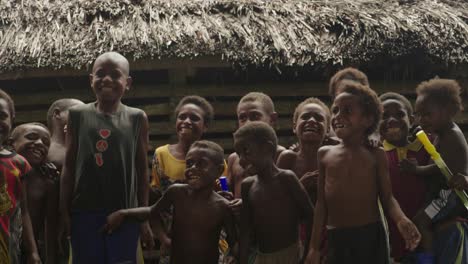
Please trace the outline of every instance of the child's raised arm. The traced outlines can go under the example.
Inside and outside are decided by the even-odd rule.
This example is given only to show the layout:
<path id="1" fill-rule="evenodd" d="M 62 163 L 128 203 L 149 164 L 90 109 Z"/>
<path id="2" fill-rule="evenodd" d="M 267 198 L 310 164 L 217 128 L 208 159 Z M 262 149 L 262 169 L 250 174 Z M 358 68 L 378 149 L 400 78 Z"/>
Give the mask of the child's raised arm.
<path id="1" fill-rule="evenodd" d="M 376 158 L 378 169 L 377 174 L 378 193 L 385 213 L 394 221 L 406 243 L 406 248 L 413 251 L 418 245 L 421 239 L 421 236 L 415 225 L 405 216 L 398 203 L 392 193 L 392 189 L 389 174 L 387 159 L 384 150 L 379 148 L 374 151 Z"/>
<path id="2" fill-rule="evenodd" d="M 312 233 L 310 241 L 310 246 L 305 263 L 310 264 L 316 264 L 320 263 L 320 244 L 322 239 L 322 235 L 323 229 L 326 223 L 327 215 L 328 214 L 326 205 L 325 200 L 325 192 L 324 188 L 325 184 L 325 167 L 321 160 L 324 155 L 328 150 L 329 147 L 321 147 L 318 152 L 318 161 L 319 173 L 317 191 L 317 200 L 314 213 Z"/>

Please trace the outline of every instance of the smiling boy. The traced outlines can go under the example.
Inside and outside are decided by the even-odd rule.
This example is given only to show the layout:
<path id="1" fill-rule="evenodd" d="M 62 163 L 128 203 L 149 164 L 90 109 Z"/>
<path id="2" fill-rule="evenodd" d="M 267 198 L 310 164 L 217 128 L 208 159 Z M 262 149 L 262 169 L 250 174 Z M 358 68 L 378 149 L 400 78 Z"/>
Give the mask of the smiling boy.
<path id="1" fill-rule="evenodd" d="M 121 104 L 121 99 L 126 91 L 130 89 L 132 80 L 129 74 L 129 64 L 126 58 L 115 52 L 108 52 L 99 56 L 94 63 L 90 80 L 92 89 L 96 96 L 96 102 L 78 106 L 70 109 L 67 127 L 66 142 L 67 149 L 61 184 L 60 208 L 63 227 L 62 232 L 71 235 L 73 263 L 109 263 L 122 262 L 135 263 L 139 234 L 141 230 L 143 243 L 153 243 L 151 231 L 146 221 L 140 227 L 129 223 L 111 236 L 99 232 L 109 213 L 117 210 L 147 205 L 148 199 L 149 181 L 147 171 L 148 121 L 144 111 Z"/>
<path id="2" fill-rule="evenodd" d="M 118 228 L 125 219 L 131 219 L 143 221 L 153 218 L 160 218 L 162 213 L 172 206 L 174 211 L 170 248 L 171 252 L 170 263 L 214 264 L 218 263 L 219 256 L 218 245 L 220 234 L 222 227 L 226 232 L 229 245 L 233 248 L 236 238 L 234 222 L 228 201 L 213 191 L 215 181 L 224 171 L 224 153 L 222 148 L 215 143 L 208 141 L 196 141 L 191 146 L 186 156 L 186 167 L 185 172 L 186 184 L 174 184 L 170 186 L 159 201 L 150 207 L 120 210 L 110 215 L 107 219 L 106 230 L 111 233 L 120 229 Z M 233 260 L 233 255 L 225 258 L 226 264 Z"/>
<path id="3" fill-rule="evenodd" d="M 32 167 L 32 169 L 23 180 L 26 184 L 25 190 L 27 195 L 28 208 L 37 245 L 40 254 L 45 263 L 56 264 L 57 235 L 56 228 L 58 221 L 59 183 L 59 173 L 54 165 L 46 162 L 48 152 L 50 144 L 50 135 L 48 130 L 42 123 L 27 123 L 16 127 L 13 131 L 11 137 L 11 143 L 16 152 L 26 158 Z"/>

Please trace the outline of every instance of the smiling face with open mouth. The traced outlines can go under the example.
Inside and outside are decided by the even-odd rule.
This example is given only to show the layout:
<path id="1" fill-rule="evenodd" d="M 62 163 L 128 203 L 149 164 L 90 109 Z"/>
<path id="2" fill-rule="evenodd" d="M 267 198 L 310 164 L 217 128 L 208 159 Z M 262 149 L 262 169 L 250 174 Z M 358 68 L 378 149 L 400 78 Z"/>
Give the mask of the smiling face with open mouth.
<path id="1" fill-rule="evenodd" d="M 332 115 L 331 121 L 332 127 L 337 136 L 342 139 L 345 140 L 352 137 L 361 137 L 365 135 L 365 131 L 370 127 L 371 118 L 365 115 L 362 108 L 359 104 L 359 98 L 355 95 L 345 92 L 343 92 L 336 97 L 331 109 Z"/>
<path id="2" fill-rule="evenodd" d="M 298 112 L 298 116 L 294 126 L 294 132 L 298 137 L 300 141 L 323 141 L 327 131 L 328 126 L 327 115 L 323 108 L 319 105 L 315 103 L 310 103 L 301 107 Z"/>
<path id="3" fill-rule="evenodd" d="M 408 142 L 407 138 L 409 130 L 410 122 L 410 117 L 407 112 L 404 105 L 400 102 L 396 100 L 386 100 L 382 103 L 383 107 L 383 115 L 382 120 L 380 126 L 380 134 L 382 138 L 386 140 L 390 143 L 397 146 L 405 146 Z"/>
<path id="4" fill-rule="evenodd" d="M 41 164 L 45 162 L 47 157 L 48 152 L 50 145 L 50 134 L 48 130 L 44 127 L 36 124 L 25 124 L 16 128 L 12 135 L 13 139 L 13 143 L 12 144 L 17 153 L 25 157 L 32 166 L 36 166 Z"/>
<path id="5" fill-rule="evenodd" d="M 194 104 L 189 103 L 182 106 L 179 111 L 177 115 L 176 124 L 176 130 L 179 140 L 186 140 L 192 142 L 201 138 L 202 134 L 206 131 L 207 127 L 204 120 L 204 111 L 198 106 Z"/>
<path id="6" fill-rule="evenodd" d="M 213 186 L 215 179 L 221 175 L 224 168 L 224 163 L 216 164 L 213 159 L 213 151 L 209 149 L 205 148 L 196 147 L 192 147 L 187 154 L 186 159 L 186 165 L 185 174 L 186 182 L 191 188 L 195 190 Z"/>

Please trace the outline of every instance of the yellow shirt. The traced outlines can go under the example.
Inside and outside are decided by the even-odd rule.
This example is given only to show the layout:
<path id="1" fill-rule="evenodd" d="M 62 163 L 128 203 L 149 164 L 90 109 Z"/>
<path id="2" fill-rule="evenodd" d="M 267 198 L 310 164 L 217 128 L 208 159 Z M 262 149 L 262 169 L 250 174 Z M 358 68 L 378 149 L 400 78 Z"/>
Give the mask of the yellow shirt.
<path id="1" fill-rule="evenodd" d="M 150 182 L 151 187 L 162 188 L 162 184 L 165 190 L 169 186 L 164 186 L 167 185 L 161 182 L 165 180 L 161 177 L 167 177 L 166 179 L 173 183 L 177 181 L 185 181 L 185 171 L 186 165 L 185 160 L 181 160 L 177 159 L 170 153 L 169 148 L 169 144 L 156 148 L 153 158 L 152 167 L 151 184 Z M 227 175 L 227 164 L 224 160 L 225 165 L 225 169 L 222 175 Z"/>

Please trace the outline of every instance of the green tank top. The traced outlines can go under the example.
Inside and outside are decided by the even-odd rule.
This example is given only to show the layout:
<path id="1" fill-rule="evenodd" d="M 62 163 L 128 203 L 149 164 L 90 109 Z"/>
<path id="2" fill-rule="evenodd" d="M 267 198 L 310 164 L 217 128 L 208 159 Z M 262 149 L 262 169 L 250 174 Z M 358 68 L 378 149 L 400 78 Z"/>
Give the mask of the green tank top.
<path id="1" fill-rule="evenodd" d="M 111 211 L 126 208 L 132 208 L 138 206 L 137 195 L 137 176 L 135 162 L 140 130 L 143 120 L 144 112 L 139 109 L 133 108 L 120 104 L 117 111 L 112 114 L 104 114 L 97 111 L 95 103 L 77 106 L 69 110 L 70 128 L 74 133 L 77 146 L 74 191 L 72 201 L 72 210 L 79 211 Z"/>

